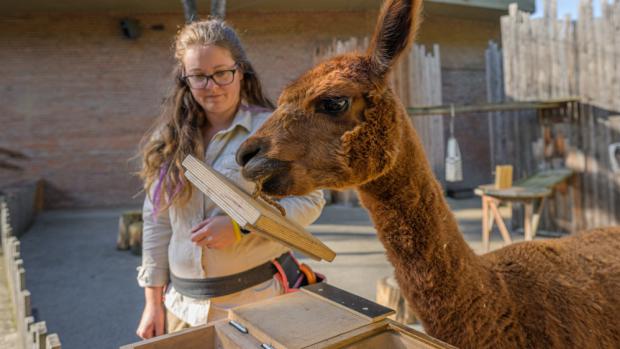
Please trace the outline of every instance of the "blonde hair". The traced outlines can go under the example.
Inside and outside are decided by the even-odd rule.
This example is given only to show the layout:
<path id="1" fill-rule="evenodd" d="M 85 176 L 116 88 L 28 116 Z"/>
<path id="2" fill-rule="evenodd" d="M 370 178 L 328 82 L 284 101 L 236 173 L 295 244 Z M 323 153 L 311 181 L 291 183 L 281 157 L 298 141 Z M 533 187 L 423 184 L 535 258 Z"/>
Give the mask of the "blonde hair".
<path id="1" fill-rule="evenodd" d="M 191 154 L 201 158 L 205 148 L 201 131 L 209 125 L 205 112 L 194 99 L 189 88 L 183 79 L 183 69 L 182 60 L 188 48 L 197 45 L 216 45 L 228 50 L 243 76 L 241 83 L 241 98 L 249 104 L 272 110 L 275 106 L 263 93 L 261 83 L 244 50 L 240 40 L 233 28 L 220 19 L 209 19 L 209 20 L 194 22 L 183 27 L 177 34 L 174 47 L 176 62 L 174 73 L 174 85 L 163 105 L 161 116 L 142 140 L 140 150 L 142 157 L 142 170 L 138 173 L 143 182 L 147 195 L 153 194 L 152 198 L 156 212 L 167 208 L 175 204 L 185 204 L 192 196 L 192 187 L 185 182 L 181 163 L 186 156 Z"/>

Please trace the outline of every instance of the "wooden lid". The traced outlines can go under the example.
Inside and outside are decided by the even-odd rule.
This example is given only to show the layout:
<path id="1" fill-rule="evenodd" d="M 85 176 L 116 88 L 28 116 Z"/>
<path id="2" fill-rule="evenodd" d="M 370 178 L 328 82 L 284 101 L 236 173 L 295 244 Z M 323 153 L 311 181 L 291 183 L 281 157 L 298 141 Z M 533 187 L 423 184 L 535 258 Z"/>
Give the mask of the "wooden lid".
<path id="1" fill-rule="evenodd" d="M 255 199 L 227 178 L 193 156 L 188 155 L 183 162 L 187 179 L 206 195 L 242 227 L 257 233 L 269 239 L 279 242 L 304 254 L 315 260 L 326 260 L 331 262 L 335 257 L 335 252 L 309 233 L 303 227 L 281 215 L 277 210 L 266 203 L 261 199 Z"/>

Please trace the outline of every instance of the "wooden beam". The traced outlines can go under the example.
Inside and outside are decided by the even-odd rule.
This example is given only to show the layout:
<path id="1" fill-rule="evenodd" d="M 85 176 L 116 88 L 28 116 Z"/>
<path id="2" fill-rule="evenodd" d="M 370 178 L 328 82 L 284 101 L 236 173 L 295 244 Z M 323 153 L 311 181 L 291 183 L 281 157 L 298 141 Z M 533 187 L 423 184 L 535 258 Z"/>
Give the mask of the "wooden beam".
<path id="1" fill-rule="evenodd" d="M 567 103 L 578 102 L 579 98 L 578 97 L 565 99 L 544 101 L 520 102 L 498 103 L 491 103 L 472 105 L 453 106 L 457 115 L 465 113 L 490 112 L 499 111 L 509 111 L 533 109 L 553 109 L 565 107 Z M 408 114 L 413 117 L 432 115 L 450 115 L 451 105 L 441 105 L 439 106 L 431 106 L 411 107 L 407 108 Z"/>
<path id="2" fill-rule="evenodd" d="M 185 20 L 186 24 L 188 24 L 198 20 L 198 15 L 195 0 L 182 0 L 182 2 L 184 10 Z"/>
<path id="3" fill-rule="evenodd" d="M 225 19 L 226 13 L 226 0 L 212 0 L 211 3 L 211 16 L 216 17 L 221 19 Z"/>

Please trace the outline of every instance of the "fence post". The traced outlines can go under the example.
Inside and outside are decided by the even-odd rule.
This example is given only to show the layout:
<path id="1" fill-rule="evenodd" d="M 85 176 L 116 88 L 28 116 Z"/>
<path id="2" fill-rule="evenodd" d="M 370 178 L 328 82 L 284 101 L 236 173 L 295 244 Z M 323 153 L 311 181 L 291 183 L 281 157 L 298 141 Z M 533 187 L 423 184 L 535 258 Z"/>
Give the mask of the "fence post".
<path id="1" fill-rule="evenodd" d="M 61 343 L 57 334 L 51 334 L 46 337 L 46 349 L 61 349 Z"/>
<path id="2" fill-rule="evenodd" d="M 45 349 L 45 344 L 47 333 L 47 329 L 45 321 L 42 321 L 35 323 L 31 326 L 32 330 L 33 348 L 36 349 Z"/>

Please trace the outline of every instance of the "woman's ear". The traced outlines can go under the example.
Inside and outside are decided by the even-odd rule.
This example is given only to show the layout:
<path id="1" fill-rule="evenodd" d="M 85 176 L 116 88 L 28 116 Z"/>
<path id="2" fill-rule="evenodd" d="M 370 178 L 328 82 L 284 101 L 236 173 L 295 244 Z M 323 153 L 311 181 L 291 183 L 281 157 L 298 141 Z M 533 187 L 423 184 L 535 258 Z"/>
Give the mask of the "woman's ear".
<path id="1" fill-rule="evenodd" d="M 374 73 L 381 77 L 385 76 L 400 54 L 404 52 L 416 35 L 420 20 L 420 15 L 422 7 L 422 0 L 411 0 L 407 1 L 399 0 L 389 0 L 384 3 L 370 44 L 367 53 L 371 62 L 372 68 Z"/>

